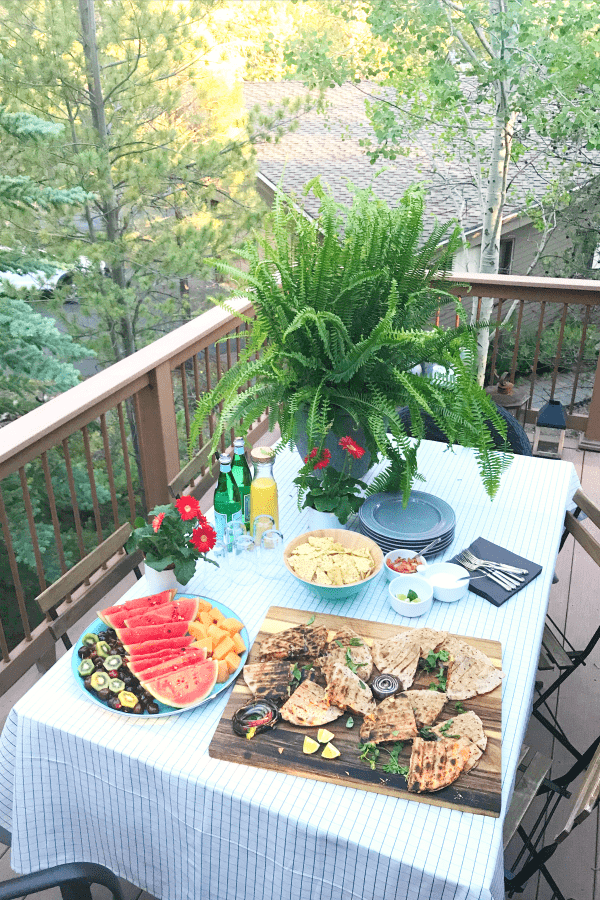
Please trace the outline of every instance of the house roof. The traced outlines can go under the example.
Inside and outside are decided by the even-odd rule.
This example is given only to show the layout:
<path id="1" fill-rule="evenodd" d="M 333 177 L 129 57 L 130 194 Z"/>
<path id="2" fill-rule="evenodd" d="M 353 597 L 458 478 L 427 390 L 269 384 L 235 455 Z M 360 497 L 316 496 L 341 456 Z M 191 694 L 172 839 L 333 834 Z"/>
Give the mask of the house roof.
<path id="1" fill-rule="evenodd" d="M 394 206 L 410 185 L 424 181 L 429 183 L 426 231 L 435 218 L 443 222 L 461 216 L 466 235 L 481 228 L 481 212 L 479 191 L 465 161 L 443 159 L 434 150 L 434 135 L 423 130 L 403 147 L 404 153 L 392 161 L 381 160 L 372 165 L 361 141 L 375 137 L 364 108 L 368 96 L 385 96 L 385 89 L 374 83 L 363 82 L 357 85 L 349 83 L 326 92 L 327 111 L 323 114 L 314 108 L 295 116 L 297 129 L 284 135 L 278 142 L 257 144 L 259 173 L 274 185 L 281 185 L 286 194 L 295 195 L 310 216 L 316 216 L 319 204 L 313 193 L 302 198 L 302 190 L 308 181 L 318 175 L 329 184 L 336 199 L 347 204 L 351 199 L 350 183 L 359 188 L 371 186 L 376 196 Z M 307 96 L 307 88 L 300 81 L 245 83 L 243 89 L 246 109 L 257 106 L 264 112 L 269 107 L 277 108 L 285 98 L 295 99 Z M 528 166 L 514 166 L 511 186 L 504 212 L 504 221 L 524 211 L 524 198 L 529 190 L 540 195 L 547 186 L 547 178 L 533 169 L 530 162 Z"/>

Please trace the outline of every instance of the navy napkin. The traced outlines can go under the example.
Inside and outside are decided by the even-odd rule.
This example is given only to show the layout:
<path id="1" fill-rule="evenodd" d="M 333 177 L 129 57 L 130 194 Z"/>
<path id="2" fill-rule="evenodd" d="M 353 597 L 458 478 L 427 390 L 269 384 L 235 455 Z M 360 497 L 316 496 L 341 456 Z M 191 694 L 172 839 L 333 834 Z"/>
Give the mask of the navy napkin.
<path id="1" fill-rule="evenodd" d="M 480 577 L 484 574 L 479 571 L 471 573 L 469 590 L 484 598 L 494 605 L 499 607 L 537 577 L 542 570 L 542 566 L 515 554 L 481 537 L 471 543 L 468 549 L 478 558 L 506 564 L 528 570 L 529 575 L 523 576 L 524 582 L 512 590 L 507 590 L 488 577 Z M 449 561 L 457 563 L 456 556 Z"/>

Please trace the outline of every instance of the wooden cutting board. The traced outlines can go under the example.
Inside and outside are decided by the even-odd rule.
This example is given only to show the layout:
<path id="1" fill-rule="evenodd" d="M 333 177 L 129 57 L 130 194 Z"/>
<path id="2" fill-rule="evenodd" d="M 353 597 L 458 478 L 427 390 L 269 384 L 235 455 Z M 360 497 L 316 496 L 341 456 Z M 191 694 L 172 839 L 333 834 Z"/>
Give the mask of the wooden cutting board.
<path id="1" fill-rule="evenodd" d="M 316 740 L 318 728 L 301 728 L 282 720 L 276 728 L 262 733 L 249 740 L 235 734 L 231 726 L 232 717 L 236 710 L 251 700 L 252 696 L 240 673 L 209 748 L 211 757 L 374 792 L 382 793 L 409 800 L 497 817 L 501 808 L 501 686 L 487 694 L 463 701 L 464 711 L 474 711 L 482 720 L 488 739 L 486 750 L 475 768 L 442 791 L 425 794 L 408 793 L 404 776 L 382 772 L 381 766 L 389 757 L 382 750 L 375 771 L 359 758 L 359 733 L 362 717 L 353 715 L 354 725 L 347 728 L 348 713 L 325 727 L 336 735 L 332 741 L 341 752 L 341 756 L 333 760 L 323 759 L 319 750 L 313 756 L 302 753 L 304 736 L 308 734 Z M 258 649 L 263 639 L 270 635 L 301 624 L 306 624 L 314 614 L 314 625 L 324 625 L 332 631 L 349 625 L 370 644 L 375 639 L 384 639 L 411 628 L 363 620 L 271 606 L 248 658 L 249 663 L 258 662 Z M 461 636 L 467 642 L 483 651 L 496 667 L 501 667 L 501 646 L 499 642 Z M 428 688 L 434 677 L 419 670 L 412 688 Z M 448 701 L 438 720 L 443 721 L 457 714 L 456 703 Z M 399 759 L 401 765 L 409 765 L 411 743 L 407 741 Z"/>

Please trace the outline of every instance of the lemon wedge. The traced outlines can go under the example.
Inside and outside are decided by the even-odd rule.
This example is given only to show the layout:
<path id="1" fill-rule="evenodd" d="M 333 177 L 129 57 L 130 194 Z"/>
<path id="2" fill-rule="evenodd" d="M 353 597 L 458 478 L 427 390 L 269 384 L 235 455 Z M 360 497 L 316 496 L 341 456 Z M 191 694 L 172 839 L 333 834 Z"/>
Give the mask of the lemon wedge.
<path id="1" fill-rule="evenodd" d="M 319 743 L 310 737 L 305 735 L 303 746 L 303 753 L 307 754 L 311 754 L 315 752 L 319 749 Z"/>
<path id="2" fill-rule="evenodd" d="M 321 755 L 325 758 L 329 759 L 333 759 L 341 755 L 339 750 L 332 744 L 328 743 L 323 750 Z"/>
<path id="3" fill-rule="evenodd" d="M 324 728 L 319 728 L 317 735 L 317 740 L 321 743 L 327 743 L 334 738 L 334 734 L 328 730 Z"/>

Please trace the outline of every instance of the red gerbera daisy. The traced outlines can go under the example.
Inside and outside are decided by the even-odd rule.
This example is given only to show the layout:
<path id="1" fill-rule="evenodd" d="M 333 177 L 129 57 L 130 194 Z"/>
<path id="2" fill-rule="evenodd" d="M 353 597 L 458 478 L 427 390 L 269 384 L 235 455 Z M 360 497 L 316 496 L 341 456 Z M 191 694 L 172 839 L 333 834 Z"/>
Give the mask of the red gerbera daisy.
<path id="1" fill-rule="evenodd" d="M 339 444 L 343 449 L 347 450 L 348 453 L 356 459 L 360 459 L 365 453 L 365 449 L 356 443 L 349 435 L 340 439 Z"/>
<path id="2" fill-rule="evenodd" d="M 331 460 L 331 453 L 327 448 L 323 448 L 319 461 L 314 464 L 314 470 L 322 469 L 326 468 L 329 464 Z"/>
<path id="3" fill-rule="evenodd" d="M 217 538 L 216 531 L 208 524 L 202 527 L 198 527 L 193 530 L 192 535 L 189 541 L 200 553 L 205 553 L 214 547 Z"/>
<path id="4" fill-rule="evenodd" d="M 165 513 L 163 512 L 154 517 L 152 521 L 152 527 L 155 533 L 157 533 L 161 526 L 162 522 L 165 517 Z"/>
<path id="5" fill-rule="evenodd" d="M 182 520 L 191 520 L 197 518 L 200 513 L 200 504 L 194 497 L 188 496 L 187 496 L 176 499 L 175 505 L 180 514 Z"/>

